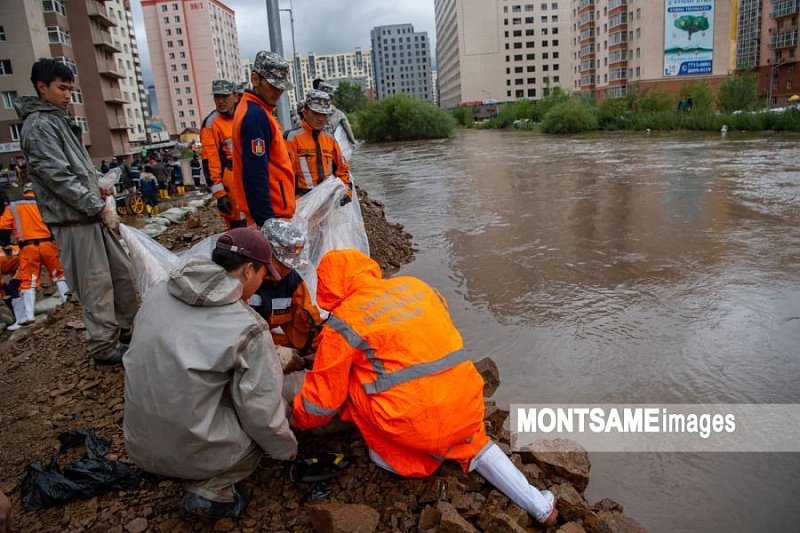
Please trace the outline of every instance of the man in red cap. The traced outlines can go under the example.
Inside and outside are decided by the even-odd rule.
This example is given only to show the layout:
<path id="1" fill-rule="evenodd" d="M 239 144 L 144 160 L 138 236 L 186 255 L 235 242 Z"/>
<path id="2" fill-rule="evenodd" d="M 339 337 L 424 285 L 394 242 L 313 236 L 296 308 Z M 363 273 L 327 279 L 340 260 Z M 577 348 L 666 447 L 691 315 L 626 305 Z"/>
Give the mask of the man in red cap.
<path id="1" fill-rule="evenodd" d="M 234 485 L 252 474 L 263 454 L 278 460 L 291 460 L 296 456 L 297 444 L 287 419 L 287 406 L 281 396 L 283 375 L 266 322 L 245 303 L 261 284 L 268 272 L 275 277 L 269 242 L 255 228 L 235 228 L 220 236 L 210 260 L 194 259 L 170 273 L 169 277 L 153 286 L 148 292 L 137 317 L 131 347 L 122 360 L 125 367 L 125 404 L 124 435 L 127 453 L 136 464 L 147 471 L 184 480 L 184 509 L 213 518 L 237 516 L 247 505 L 247 499 Z"/>

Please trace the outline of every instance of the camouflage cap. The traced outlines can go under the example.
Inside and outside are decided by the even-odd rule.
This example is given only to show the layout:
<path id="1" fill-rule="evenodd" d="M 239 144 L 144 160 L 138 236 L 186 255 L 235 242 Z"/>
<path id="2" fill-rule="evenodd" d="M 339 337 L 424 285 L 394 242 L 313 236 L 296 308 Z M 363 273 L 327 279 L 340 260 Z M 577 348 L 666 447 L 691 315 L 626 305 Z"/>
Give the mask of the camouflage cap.
<path id="1" fill-rule="evenodd" d="M 289 72 L 289 63 L 281 56 L 275 52 L 267 51 L 259 51 L 253 63 L 252 71 L 265 78 L 269 84 L 278 89 L 285 90 L 291 90 L 294 86 L 290 79 Z"/>
<path id="2" fill-rule="evenodd" d="M 334 91 L 334 89 L 333 85 L 325 81 L 321 81 L 318 86 L 319 91 L 323 91 L 328 94 L 332 94 Z"/>
<path id="3" fill-rule="evenodd" d="M 305 238 L 302 232 L 290 220 L 277 218 L 267 219 L 263 225 L 261 231 L 269 242 L 273 256 L 286 266 L 296 269 L 302 267 L 306 262 L 302 256 L 305 243 Z"/>
<path id="4" fill-rule="evenodd" d="M 23 189 L 23 193 L 34 192 L 33 185 L 31 182 L 28 182 L 24 184 Z"/>
<path id="5" fill-rule="evenodd" d="M 333 109 L 330 95 L 324 91 L 318 90 L 310 90 L 307 94 L 305 105 L 310 110 L 320 114 L 329 115 L 333 112 Z"/>
<path id="6" fill-rule="evenodd" d="M 230 95 L 234 93 L 234 85 L 231 81 L 224 79 L 216 79 L 212 81 L 212 95 Z"/>
<path id="7" fill-rule="evenodd" d="M 247 86 L 247 82 L 239 82 L 234 85 L 234 93 L 239 94 L 243 93 L 246 90 Z"/>

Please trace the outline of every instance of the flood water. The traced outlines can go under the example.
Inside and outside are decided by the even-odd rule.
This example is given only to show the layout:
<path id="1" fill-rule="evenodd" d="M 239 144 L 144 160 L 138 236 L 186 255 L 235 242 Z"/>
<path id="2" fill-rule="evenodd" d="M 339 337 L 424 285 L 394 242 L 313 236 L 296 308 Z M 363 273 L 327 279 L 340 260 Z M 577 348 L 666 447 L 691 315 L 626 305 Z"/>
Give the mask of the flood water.
<path id="1" fill-rule="evenodd" d="M 448 140 L 359 146 L 351 161 L 354 176 L 373 198 L 384 202 L 387 217 L 413 234 L 418 257 L 399 273 L 417 276 L 441 290 L 475 360 L 490 354 L 499 365 L 503 384 L 494 398 L 500 403 L 800 403 L 800 136 L 762 134 L 606 133 L 564 138 L 533 133 L 467 130 Z M 592 474 L 587 496 L 590 503 L 608 496 L 624 504 L 625 512 L 654 532 L 697 531 L 800 531 L 800 454 L 606 454 L 591 454 Z"/>

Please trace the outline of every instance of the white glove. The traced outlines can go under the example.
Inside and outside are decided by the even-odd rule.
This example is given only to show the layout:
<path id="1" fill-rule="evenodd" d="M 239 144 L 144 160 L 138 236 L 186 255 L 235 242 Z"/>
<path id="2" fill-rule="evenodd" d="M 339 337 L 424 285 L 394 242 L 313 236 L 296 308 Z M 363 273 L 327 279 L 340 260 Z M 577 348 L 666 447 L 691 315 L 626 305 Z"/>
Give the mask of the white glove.
<path id="1" fill-rule="evenodd" d="M 304 368 L 304 360 L 299 355 L 298 350 L 285 346 L 277 346 L 276 348 L 277 356 L 284 374 L 286 374 L 300 370 Z"/>
<path id="2" fill-rule="evenodd" d="M 111 230 L 114 231 L 118 230 L 120 223 L 120 219 L 116 211 L 115 203 L 113 195 L 106 198 L 106 207 L 101 211 L 100 216 L 103 224 Z M 110 198 L 111 202 L 108 202 Z"/>

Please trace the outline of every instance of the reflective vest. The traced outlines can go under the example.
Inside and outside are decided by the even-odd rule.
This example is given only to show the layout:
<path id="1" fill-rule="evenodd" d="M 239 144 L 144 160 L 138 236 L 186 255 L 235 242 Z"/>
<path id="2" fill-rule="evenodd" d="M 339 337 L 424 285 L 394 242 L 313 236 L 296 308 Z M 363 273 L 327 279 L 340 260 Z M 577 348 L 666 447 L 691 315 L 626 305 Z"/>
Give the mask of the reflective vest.
<path id="1" fill-rule="evenodd" d="M 12 202 L 0 218 L 0 229 L 14 231 L 18 244 L 24 244 L 25 241 L 44 240 L 51 240 L 52 236 L 47 226 L 43 221 L 33 192 L 29 192 L 24 194 L 22 199 Z"/>
<path id="2" fill-rule="evenodd" d="M 483 381 L 463 347 L 462 339 L 451 320 L 442 297 L 422 281 L 411 277 L 381 278 L 380 267 L 363 253 L 353 250 L 333 250 L 324 256 L 318 269 L 318 305 L 332 313 L 323 326 L 313 370 L 306 374 L 302 390 L 293 401 L 293 424 L 301 429 L 325 425 L 336 413 L 356 423 L 371 450 L 396 472 L 406 476 L 426 476 L 431 474 L 445 458 L 460 461 L 465 470 L 470 460 L 489 442 L 484 427 Z"/>
<path id="3" fill-rule="evenodd" d="M 237 106 L 234 116 L 232 137 L 233 141 L 234 177 L 232 191 L 236 202 L 245 215 L 248 225 L 256 224 L 260 226 L 269 218 L 291 218 L 295 211 L 294 175 L 287 147 L 280 124 L 273 115 L 274 107 L 268 104 L 260 97 L 248 89 Z"/>
<path id="4" fill-rule="evenodd" d="M 303 121 L 300 128 L 289 131 L 286 136 L 287 141 L 294 168 L 296 192 L 300 195 L 307 193 L 330 175 L 336 175 L 349 187 L 349 167 L 336 140 L 330 135 L 321 131 L 314 131 L 307 122 Z"/>

